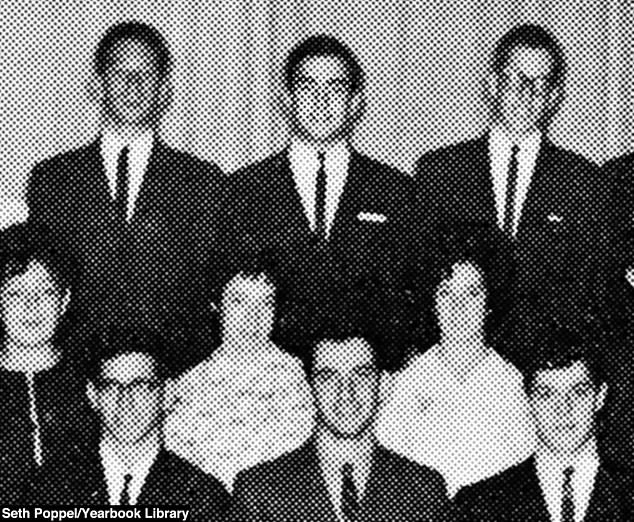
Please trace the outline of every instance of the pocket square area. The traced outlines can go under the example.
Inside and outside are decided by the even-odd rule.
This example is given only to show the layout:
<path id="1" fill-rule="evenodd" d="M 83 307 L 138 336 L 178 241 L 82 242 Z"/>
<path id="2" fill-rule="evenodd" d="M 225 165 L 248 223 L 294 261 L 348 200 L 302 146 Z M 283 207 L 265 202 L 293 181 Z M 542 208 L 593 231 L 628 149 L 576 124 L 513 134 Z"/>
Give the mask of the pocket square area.
<path id="1" fill-rule="evenodd" d="M 357 219 L 361 221 L 377 223 L 383 223 L 387 221 L 387 216 L 383 215 L 385 214 L 366 212 L 361 212 L 357 215 Z"/>

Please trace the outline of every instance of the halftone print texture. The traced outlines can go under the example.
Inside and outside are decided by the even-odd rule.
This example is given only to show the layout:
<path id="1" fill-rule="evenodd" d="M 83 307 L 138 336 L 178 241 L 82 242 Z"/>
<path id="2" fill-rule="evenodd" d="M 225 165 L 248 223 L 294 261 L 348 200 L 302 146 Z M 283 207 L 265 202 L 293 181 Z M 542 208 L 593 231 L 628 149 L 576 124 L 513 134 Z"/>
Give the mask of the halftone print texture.
<path id="1" fill-rule="evenodd" d="M 558 1 L 338 2 L 333 0 L 196 2 L 34 2 L 23 0 L 1 6 L 0 56 L 6 72 L 0 90 L 4 146 L 0 161 L 0 300 L 3 342 L 0 359 L 0 505 L 127 506 L 173 509 L 174 518 L 214 522 L 519 522 L 552 521 L 617 522 L 634 520 L 634 355 L 634 155 L 632 11 L 627 2 Z"/>

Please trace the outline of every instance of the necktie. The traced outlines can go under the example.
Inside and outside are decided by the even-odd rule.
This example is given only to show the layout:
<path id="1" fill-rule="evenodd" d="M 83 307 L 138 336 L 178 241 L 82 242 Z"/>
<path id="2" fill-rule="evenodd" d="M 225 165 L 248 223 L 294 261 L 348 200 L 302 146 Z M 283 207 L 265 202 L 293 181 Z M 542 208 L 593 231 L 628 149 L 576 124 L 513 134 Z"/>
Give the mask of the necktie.
<path id="1" fill-rule="evenodd" d="M 507 178 L 506 193 L 504 211 L 503 231 L 511 237 L 513 234 L 513 226 L 515 210 L 515 204 L 517 188 L 518 170 L 518 160 L 519 146 L 514 145 L 512 149 Z"/>
<path id="2" fill-rule="evenodd" d="M 561 518 L 562 522 L 575 522 L 575 512 L 572 482 L 572 478 L 575 468 L 569 467 L 564 470 L 564 479 L 562 491 L 562 495 Z"/>
<path id="3" fill-rule="evenodd" d="M 126 474 L 124 478 L 124 484 L 122 492 L 121 492 L 119 505 L 125 506 L 130 505 L 130 490 L 129 492 L 130 484 L 132 479 L 132 475 Z"/>
<path id="4" fill-rule="evenodd" d="M 326 192 L 327 180 L 325 168 L 325 156 L 323 152 L 320 152 L 318 157 L 319 159 L 319 167 L 316 180 L 315 203 L 315 230 L 316 234 L 319 239 L 326 239 Z"/>
<path id="5" fill-rule="evenodd" d="M 129 150 L 127 146 L 121 150 L 118 158 L 116 184 L 116 192 L 115 196 L 117 212 L 117 216 L 121 223 L 125 223 L 127 218 L 128 186 L 128 160 Z"/>
<path id="6" fill-rule="evenodd" d="M 360 507 L 357 489 L 353 477 L 353 466 L 347 462 L 342 469 L 342 483 L 341 506 L 341 511 L 346 522 L 354 522 L 359 520 Z"/>

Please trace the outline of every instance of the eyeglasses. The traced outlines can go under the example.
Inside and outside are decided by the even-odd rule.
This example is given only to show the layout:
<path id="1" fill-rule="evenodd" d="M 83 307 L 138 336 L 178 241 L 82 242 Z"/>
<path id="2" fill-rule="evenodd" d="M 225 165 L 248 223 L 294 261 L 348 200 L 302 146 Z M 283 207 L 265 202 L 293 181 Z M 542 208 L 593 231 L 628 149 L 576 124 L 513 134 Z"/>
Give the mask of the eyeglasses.
<path id="1" fill-rule="evenodd" d="M 513 72 L 505 72 L 501 74 L 503 89 L 510 90 L 522 94 L 528 91 L 532 97 L 544 97 L 550 93 L 554 85 L 553 76 L 541 76 L 534 78 L 530 77 L 519 71 Z"/>
<path id="2" fill-rule="evenodd" d="M 111 395 L 115 395 L 119 396 L 125 394 L 139 395 L 148 394 L 155 391 L 160 385 L 160 381 L 153 379 L 136 379 L 126 383 L 124 383 L 111 379 L 98 379 L 97 384 L 98 388 L 104 393 Z"/>

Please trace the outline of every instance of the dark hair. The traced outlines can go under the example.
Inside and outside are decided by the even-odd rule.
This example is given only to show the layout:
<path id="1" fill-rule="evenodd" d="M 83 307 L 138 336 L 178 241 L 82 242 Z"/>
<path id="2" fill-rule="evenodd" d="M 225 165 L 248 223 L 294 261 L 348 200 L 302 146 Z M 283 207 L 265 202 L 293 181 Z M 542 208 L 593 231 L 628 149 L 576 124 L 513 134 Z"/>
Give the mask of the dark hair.
<path id="1" fill-rule="evenodd" d="M 361 90 L 364 84 L 364 73 L 358 59 L 351 49 L 339 40 L 332 36 L 324 34 L 317 34 L 309 37 L 303 40 L 294 47 L 289 54 L 286 60 L 284 68 L 284 78 L 286 87 L 289 91 L 293 90 L 297 74 L 303 61 L 309 58 L 325 56 L 329 57 L 333 57 L 342 61 L 346 69 L 348 77 L 350 89 L 353 93 Z"/>
<path id="2" fill-rule="evenodd" d="M 506 66 L 512 52 L 519 47 L 526 47 L 532 49 L 542 49 L 547 51 L 552 59 L 552 79 L 556 85 L 561 85 L 564 79 L 566 67 L 564 52 L 560 44 L 550 32 L 541 26 L 533 24 L 521 24 L 513 28 L 509 31 L 500 39 L 495 48 L 493 55 L 493 62 L 492 64 L 494 72 L 501 73 Z"/>
<path id="3" fill-rule="evenodd" d="M 322 301 L 321 310 L 316 310 L 312 323 L 305 333 L 303 353 L 301 357 L 309 382 L 312 378 L 312 372 L 316 350 L 319 345 L 326 341 L 340 343 L 355 339 L 362 339 L 368 343 L 372 349 L 376 365 L 380 370 L 385 369 L 386 363 L 383 359 L 381 348 L 383 344 L 382 335 L 372 326 L 370 317 L 365 315 L 363 305 L 355 300 L 344 299 L 338 300 L 334 298 Z"/>
<path id="4" fill-rule="evenodd" d="M 541 332 L 536 337 L 532 357 L 527 361 L 523 371 L 523 382 L 525 391 L 529 394 L 538 374 L 545 371 L 564 369 L 568 368 L 577 363 L 583 363 L 593 384 L 597 388 L 606 383 L 606 377 L 597 359 L 597 346 L 589 337 L 572 330 L 562 328 Z"/>
<path id="5" fill-rule="evenodd" d="M 121 41 L 132 40 L 144 44 L 152 50 L 155 56 L 156 62 L 161 76 L 165 78 L 171 67 L 172 58 L 169 49 L 165 40 L 158 30 L 150 25 L 136 21 L 126 21 L 111 26 L 102 37 L 97 46 L 94 56 L 94 64 L 95 70 L 100 77 L 104 74 L 112 51 Z"/>
<path id="6" fill-rule="evenodd" d="M 108 361 L 123 355 L 139 353 L 153 358 L 156 378 L 162 381 L 172 376 L 163 360 L 165 348 L 163 340 L 159 334 L 153 330 L 146 328 L 133 328 L 116 324 L 111 324 L 94 333 L 93 339 L 92 352 L 88 366 L 88 377 L 92 382 L 99 380 L 102 373 L 104 364 Z"/>
<path id="7" fill-rule="evenodd" d="M 438 248 L 438 254 L 433 262 L 420 273 L 415 285 L 417 289 L 413 305 L 416 318 L 413 337 L 415 345 L 425 348 L 439 343 L 441 333 L 436 314 L 436 293 L 440 284 L 452 276 L 454 266 L 458 264 L 470 264 L 479 269 L 487 295 L 487 305 L 489 312 L 485 319 L 484 330 L 487 342 L 492 342 L 512 305 L 511 298 L 515 295 L 514 286 L 516 275 L 516 268 L 506 236 L 476 223 L 471 223 L 459 228 L 448 228 L 441 233 Z"/>
<path id="8" fill-rule="evenodd" d="M 32 223 L 19 223 L 9 227 L 0 234 L 0 284 L 4 285 L 8 280 L 25 273 L 32 262 L 36 262 L 44 266 L 59 289 L 63 291 L 71 288 L 73 277 L 73 268 L 71 260 L 59 252 L 54 245 L 49 229 Z"/>

